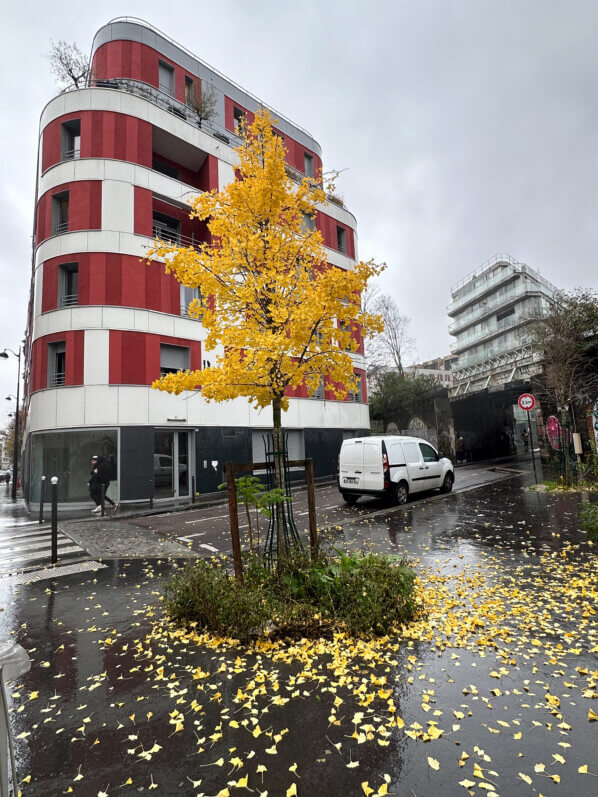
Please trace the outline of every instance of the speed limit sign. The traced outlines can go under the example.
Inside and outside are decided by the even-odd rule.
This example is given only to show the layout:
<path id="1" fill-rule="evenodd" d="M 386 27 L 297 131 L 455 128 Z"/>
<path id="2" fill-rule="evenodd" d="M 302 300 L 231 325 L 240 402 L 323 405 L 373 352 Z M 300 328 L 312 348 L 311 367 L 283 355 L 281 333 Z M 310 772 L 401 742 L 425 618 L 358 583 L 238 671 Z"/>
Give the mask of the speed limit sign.
<path id="1" fill-rule="evenodd" d="M 524 393 L 518 397 L 518 404 L 521 409 L 525 411 L 529 411 L 533 409 L 535 405 L 535 400 L 534 396 L 528 393 Z"/>

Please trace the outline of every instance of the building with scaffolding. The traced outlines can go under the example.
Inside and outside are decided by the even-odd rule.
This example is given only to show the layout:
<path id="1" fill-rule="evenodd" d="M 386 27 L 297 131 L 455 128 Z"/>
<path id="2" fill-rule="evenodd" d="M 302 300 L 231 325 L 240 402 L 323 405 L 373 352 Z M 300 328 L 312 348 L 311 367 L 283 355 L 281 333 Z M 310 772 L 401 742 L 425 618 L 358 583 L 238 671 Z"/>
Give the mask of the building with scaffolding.
<path id="1" fill-rule="evenodd" d="M 158 261 L 144 262 L 155 237 L 193 247 L 211 240 L 206 222 L 189 218 L 188 198 L 203 191 L 218 190 L 235 179 L 239 126 L 251 123 L 257 110 L 268 105 L 142 19 L 114 19 L 96 32 L 91 49 L 90 77 L 86 85 L 61 92 L 43 108 L 40 124 L 33 260 L 26 351 L 23 483 L 30 505 L 39 500 L 41 475 L 59 477 L 59 501 L 75 504 L 89 501 L 87 486 L 91 455 L 104 456 L 112 468 L 111 498 L 120 501 L 190 501 L 194 487 L 200 493 L 217 492 L 225 461 L 263 461 L 263 433 L 272 427 L 271 411 L 257 411 L 244 399 L 209 405 L 199 394 L 172 395 L 152 389 L 153 380 L 174 371 L 209 367 L 211 354 L 205 348 L 206 332 L 200 320 L 189 318 L 188 307 L 196 292 L 179 284 Z M 304 385 L 289 392 L 290 406 L 285 418 L 290 459 L 313 458 L 316 477 L 333 475 L 343 437 L 367 434 L 369 426 L 363 345 L 359 340 L 353 368 L 361 386 L 343 402 L 324 387 L 310 398 Z M 319 207 L 314 223 L 321 232 L 329 266 L 352 270 L 357 259 L 356 218 L 337 197 Z M 270 107 L 285 148 L 290 179 L 319 178 L 322 172 L 321 147 L 306 130 Z"/>
<path id="2" fill-rule="evenodd" d="M 451 319 L 448 332 L 456 338 L 450 350 L 458 358 L 452 369 L 453 383 L 450 393 L 451 397 L 461 397 L 483 390 L 497 391 L 517 382 L 527 381 L 542 369 L 540 358 L 532 352 L 529 326 L 532 318 L 545 312 L 559 290 L 535 270 L 506 254 L 497 254 L 452 288 L 448 314 Z"/>

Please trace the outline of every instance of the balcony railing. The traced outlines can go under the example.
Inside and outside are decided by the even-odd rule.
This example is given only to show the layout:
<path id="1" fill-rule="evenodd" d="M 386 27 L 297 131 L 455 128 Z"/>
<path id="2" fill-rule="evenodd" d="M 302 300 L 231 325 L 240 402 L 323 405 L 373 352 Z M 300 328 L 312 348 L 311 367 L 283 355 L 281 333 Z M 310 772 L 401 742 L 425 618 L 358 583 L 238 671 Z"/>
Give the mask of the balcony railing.
<path id="1" fill-rule="evenodd" d="M 50 387 L 65 386 L 65 372 L 58 372 L 56 373 L 50 374 L 48 382 Z"/>
<path id="2" fill-rule="evenodd" d="M 192 320 L 201 320 L 203 313 L 202 309 L 200 316 L 191 316 L 189 310 L 189 306 L 181 303 L 180 312 L 181 317 L 188 318 Z"/>
<path id="3" fill-rule="evenodd" d="M 170 244 L 181 246 L 185 246 L 199 249 L 201 242 L 196 240 L 193 236 L 184 235 L 177 231 L 160 225 L 154 224 L 152 230 L 152 234 L 154 238 Z"/>
<path id="4" fill-rule="evenodd" d="M 451 345 L 451 353 L 457 353 L 480 343 L 497 334 L 523 323 L 529 322 L 530 318 L 522 313 L 517 313 L 509 316 L 483 330 L 481 330 L 474 334 L 461 336 Z"/>
<path id="5" fill-rule="evenodd" d="M 63 233 L 68 231 L 68 221 L 64 221 L 66 222 L 60 222 L 55 224 L 54 227 L 54 234 L 58 234 Z"/>
<path id="6" fill-rule="evenodd" d="M 61 160 L 65 161 L 67 160 L 80 159 L 80 148 L 71 149 L 65 150 L 62 154 Z"/>
<path id="7" fill-rule="evenodd" d="M 179 101 L 168 91 L 154 86 L 141 81 L 121 78 L 117 79 L 94 80 L 91 87 L 114 89 L 132 94 L 153 103 L 162 109 L 195 126 L 205 130 L 225 142 L 237 147 L 242 141 L 235 133 L 223 127 L 212 119 L 201 119 L 192 106 Z"/>
<path id="8" fill-rule="evenodd" d="M 484 301 L 477 307 L 469 312 L 459 315 L 449 326 L 449 334 L 456 334 L 458 330 L 462 329 L 489 314 L 521 297 L 525 297 L 533 295 L 541 294 L 550 298 L 553 294 L 544 285 L 526 281 L 517 281 L 516 286 L 511 290 L 505 292 L 499 296 L 491 296 Z"/>
<path id="9" fill-rule="evenodd" d="M 60 297 L 60 307 L 68 307 L 78 305 L 78 296 L 77 292 L 72 294 L 66 294 Z"/>

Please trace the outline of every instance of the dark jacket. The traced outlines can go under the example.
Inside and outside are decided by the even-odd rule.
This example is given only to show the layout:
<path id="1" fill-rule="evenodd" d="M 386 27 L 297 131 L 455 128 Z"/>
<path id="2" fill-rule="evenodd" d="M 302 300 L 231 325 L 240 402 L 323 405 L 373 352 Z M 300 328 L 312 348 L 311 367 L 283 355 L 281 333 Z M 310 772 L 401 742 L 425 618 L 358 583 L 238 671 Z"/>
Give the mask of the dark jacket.
<path id="1" fill-rule="evenodd" d="M 103 483 L 102 478 L 101 467 L 99 463 L 92 467 L 90 472 L 89 483 L 89 488 L 91 492 L 95 491 L 99 491 L 102 483 Z"/>

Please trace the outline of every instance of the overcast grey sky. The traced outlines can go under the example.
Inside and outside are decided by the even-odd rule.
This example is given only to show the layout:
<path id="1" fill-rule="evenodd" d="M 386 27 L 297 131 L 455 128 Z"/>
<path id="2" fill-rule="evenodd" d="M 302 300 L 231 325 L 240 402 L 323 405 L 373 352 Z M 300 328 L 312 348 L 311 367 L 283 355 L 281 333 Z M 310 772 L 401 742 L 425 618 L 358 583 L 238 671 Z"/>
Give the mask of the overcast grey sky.
<path id="1" fill-rule="evenodd" d="M 360 257 L 387 261 L 383 287 L 410 317 L 420 360 L 449 352 L 446 310 L 451 285 L 500 250 L 534 266 L 561 288 L 597 287 L 598 86 L 598 4 L 593 0 L 303 0 L 220 0 L 216 3 L 113 2 L 106 0 L 100 4 L 81 2 L 77 7 L 27 1 L 10 5 L 3 17 L 1 142 L 3 157 L 0 197 L 1 251 L 0 346 L 18 347 L 25 325 L 31 265 L 31 242 L 38 122 L 42 107 L 56 92 L 45 58 L 51 39 L 76 41 L 87 53 L 95 30 L 113 17 L 125 14 L 143 17 L 212 65 L 309 130 L 322 145 L 325 168 L 345 169 L 338 187 L 358 220 Z M 4 396 L 15 391 L 16 363 L 0 360 L 0 424 L 9 408 Z"/>

